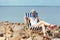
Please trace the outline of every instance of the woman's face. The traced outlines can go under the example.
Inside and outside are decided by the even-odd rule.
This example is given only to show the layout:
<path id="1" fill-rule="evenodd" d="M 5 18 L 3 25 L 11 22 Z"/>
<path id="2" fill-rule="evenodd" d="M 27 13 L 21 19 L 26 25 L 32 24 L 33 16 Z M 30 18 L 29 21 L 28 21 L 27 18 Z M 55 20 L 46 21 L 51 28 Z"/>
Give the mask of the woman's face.
<path id="1" fill-rule="evenodd" d="M 35 15 L 35 13 L 33 11 L 31 15 L 34 17 Z"/>

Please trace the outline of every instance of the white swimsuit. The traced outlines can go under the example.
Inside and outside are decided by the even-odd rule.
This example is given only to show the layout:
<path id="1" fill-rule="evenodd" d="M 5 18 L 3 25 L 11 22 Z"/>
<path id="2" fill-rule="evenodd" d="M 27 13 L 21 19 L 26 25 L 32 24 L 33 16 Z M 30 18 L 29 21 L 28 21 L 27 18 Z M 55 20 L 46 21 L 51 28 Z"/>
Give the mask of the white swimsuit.
<path id="1" fill-rule="evenodd" d="M 36 24 L 37 24 L 37 18 L 31 17 L 30 18 L 31 27 Z"/>

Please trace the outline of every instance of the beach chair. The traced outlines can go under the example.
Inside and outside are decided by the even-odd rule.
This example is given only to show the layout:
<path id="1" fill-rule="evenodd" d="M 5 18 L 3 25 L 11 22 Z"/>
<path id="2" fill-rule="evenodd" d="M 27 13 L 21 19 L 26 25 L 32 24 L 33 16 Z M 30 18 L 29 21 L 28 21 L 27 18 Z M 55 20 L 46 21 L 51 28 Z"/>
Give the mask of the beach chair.
<path id="1" fill-rule="evenodd" d="M 31 16 L 32 18 L 31 13 L 25 13 L 25 17 L 30 18 Z M 35 13 L 35 17 L 38 18 L 38 13 Z M 27 25 L 30 26 L 31 26 L 31 24 Z M 33 29 L 34 29 L 34 28 L 33 27 Z"/>
<path id="2" fill-rule="evenodd" d="M 38 27 L 37 29 L 37 27 L 33 28 L 34 27 L 30 28 L 31 23 L 30 25 L 29 23 L 29 27 L 32 31 L 31 30 L 31 34 L 35 35 L 33 34 L 36 33 L 42 34 L 41 30 L 43 29 Z M 25 17 L 30 18 L 31 17 L 31 13 L 25 13 Z M 39 18 L 38 17 L 38 13 L 35 13 L 35 17 Z"/>

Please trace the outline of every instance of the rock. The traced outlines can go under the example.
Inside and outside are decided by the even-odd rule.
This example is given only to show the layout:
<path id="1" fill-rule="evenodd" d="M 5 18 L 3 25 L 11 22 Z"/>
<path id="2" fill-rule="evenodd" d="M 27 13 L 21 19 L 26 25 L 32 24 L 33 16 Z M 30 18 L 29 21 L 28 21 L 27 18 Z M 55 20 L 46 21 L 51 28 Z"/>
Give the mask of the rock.
<path id="1" fill-rule="evenodd" d="M 32 37 L 31 37 L 26 40 L 32 40 Z"/>

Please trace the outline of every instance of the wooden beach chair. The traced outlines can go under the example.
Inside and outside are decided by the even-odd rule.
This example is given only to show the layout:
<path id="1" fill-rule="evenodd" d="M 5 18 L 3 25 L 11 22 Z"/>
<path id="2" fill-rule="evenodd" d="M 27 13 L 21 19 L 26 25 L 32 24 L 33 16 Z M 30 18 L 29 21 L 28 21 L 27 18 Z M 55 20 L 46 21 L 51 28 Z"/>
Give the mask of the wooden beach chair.
<path id="1" fill-rule="evenodd" d="M 43 33 L 39 30 L 40 31 L 36 30 L 30 30 L 30 32 L 29 30 L 30 34 L 37 33 Z M 25 17 L 30 18 L 31 17 L 31 13 L 25 13 Z M 38 17 L 38 13 L 35 13 L 35 17 L 39 18 Z M 30 27 L 30 24 L 27 26 Z M 24 19 L 25 21 L 26 21 L 26 19 Z M 29 27 L 29 29 L 30 29 L 30 28 Z M 42 31 L 42 28 L 41 29 Z M 25 23 L 26 23 L 26 22 L 25 22 Z"/>

